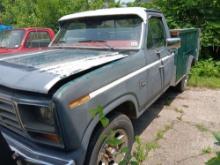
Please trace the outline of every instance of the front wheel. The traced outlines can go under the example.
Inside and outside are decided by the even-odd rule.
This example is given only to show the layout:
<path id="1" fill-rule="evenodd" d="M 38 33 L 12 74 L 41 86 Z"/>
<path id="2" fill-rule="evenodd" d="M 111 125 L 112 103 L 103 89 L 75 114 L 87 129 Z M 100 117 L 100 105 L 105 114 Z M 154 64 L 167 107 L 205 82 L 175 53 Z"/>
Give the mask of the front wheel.
<path id="1" fill-rule="evenodd" d="M 130 153 L 133 144 L 134 138 L 134 133 L 132 124 L 129 118 L 125 115 L 121 114 L 113 115 L 113 117 L 110 117 L 110 121 L 109 125 L 105 128 L 101 127 L 97 130 L 96 130 L 95 134 L 92 138 L 88 149 L 88 157 L 86 164 L 89 165 L 113 165 L 118 164 L 122 161 L 127 159 Z M 123 152 L 123 151 L 126 147 L 127 152 Z"/>

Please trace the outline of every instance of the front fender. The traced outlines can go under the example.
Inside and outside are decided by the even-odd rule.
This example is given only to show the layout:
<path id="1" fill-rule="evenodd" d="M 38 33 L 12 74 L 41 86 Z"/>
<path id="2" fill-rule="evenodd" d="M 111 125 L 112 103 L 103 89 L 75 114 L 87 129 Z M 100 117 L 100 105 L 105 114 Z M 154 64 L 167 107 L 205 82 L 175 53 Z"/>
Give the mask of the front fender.
<path id="1" fill-rule="evenodd" d="M 122 96 L 121 97 L 114 101 L 110 103 L 105 107 L 104 108 L 104 114 L 106 115 L 114 111 L 117 107 L 123 103 L 128 102 L 126 101 L 132 102 L 135 108 L 136 116 L 138 116 L 138 104 L 137 99 L 134 95 L 130 94 Z M 91 120 L 91 121 L 88 125 L 88 126 L 84 134 L 82 141 L 81 146 L 83 149 L 84 150 L 82 151 L 87 151 L 87 148 L 89 144 L 91 138 L 94 131 L 94 130 L 100 121 L 99 120 L 98 116 Z M 83 157 L 85 160 L 86 153 L 86 152 L 85 153 L 85 155 Z M 80 161 L 84 162 L 84 160 L 82 160 Z"/>

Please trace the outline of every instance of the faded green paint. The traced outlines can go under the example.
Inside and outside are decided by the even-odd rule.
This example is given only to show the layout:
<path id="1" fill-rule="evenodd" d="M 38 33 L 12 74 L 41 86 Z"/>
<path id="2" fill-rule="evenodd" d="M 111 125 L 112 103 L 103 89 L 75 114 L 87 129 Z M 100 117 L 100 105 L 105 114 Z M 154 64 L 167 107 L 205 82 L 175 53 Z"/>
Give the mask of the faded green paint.
<path id="1" fill-rule="evenodd" d="M 182 76 L 186 74 L 188 61 L 189 56 L 192 55 L 196 61 L 198 59 L 199 47 L 199 38 L 200 30 L 195 28 L 192 28 L 188 29 L 184 29 L 170 30 L 179 32 L 179 36 L 177 36 L 181 38 L 181 46 L 178 50 L 175 56 L 176 74 L 176 80 L 178 81 Z"/>

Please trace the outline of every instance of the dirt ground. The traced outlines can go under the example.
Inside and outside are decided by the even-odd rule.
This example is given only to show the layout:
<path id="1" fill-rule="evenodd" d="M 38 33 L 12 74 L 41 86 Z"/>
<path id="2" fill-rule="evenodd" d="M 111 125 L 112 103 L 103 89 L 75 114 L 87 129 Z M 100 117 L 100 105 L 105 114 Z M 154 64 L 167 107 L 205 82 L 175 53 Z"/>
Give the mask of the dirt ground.
<path id="1" fill-rule="evenodd" d="M 134 126 L 136 135 L 139 135 L 144 143 L 156 142 L 159 145 L 153 150 L 151 150 L 142 165 L 203 165 L 206 161 L 215 156 L 215 151 L 220 151 L 220 147 L 215 143 L 216 141 L 211 132 L 220 131 L 220 90 L 190 88 L 183 93 L 180 94 L 173 91 L 174 90 L 169 90 L 152 106 L 137 120 L 134 121 Z"/>

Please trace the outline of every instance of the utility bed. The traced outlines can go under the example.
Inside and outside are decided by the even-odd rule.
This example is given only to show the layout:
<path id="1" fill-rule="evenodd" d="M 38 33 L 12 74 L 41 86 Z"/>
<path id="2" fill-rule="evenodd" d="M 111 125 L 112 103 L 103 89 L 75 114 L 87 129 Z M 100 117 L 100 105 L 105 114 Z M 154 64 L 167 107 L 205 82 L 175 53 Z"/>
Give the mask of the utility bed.
<path id="1" fill-rule="evenodd" d="M 188 64 L 194 64 L 197 60 L 198 62 L 198 58 L 200 50 L 200 43 L 199 39 L 200 33 L 200 29 L 196 28 L 188 28 L 186 29 L 174 29 L 170 30 L 171 36 L 173 37 L 177 37 L 181 38 L 181 46 L 177 51 L 175 55 L 176 74 L 176 82 L 177 82 L 189 71 Z"/>

